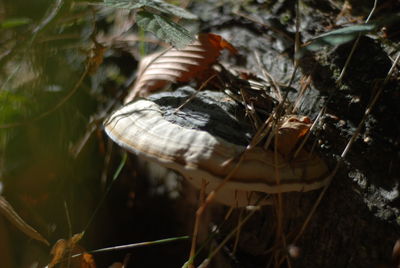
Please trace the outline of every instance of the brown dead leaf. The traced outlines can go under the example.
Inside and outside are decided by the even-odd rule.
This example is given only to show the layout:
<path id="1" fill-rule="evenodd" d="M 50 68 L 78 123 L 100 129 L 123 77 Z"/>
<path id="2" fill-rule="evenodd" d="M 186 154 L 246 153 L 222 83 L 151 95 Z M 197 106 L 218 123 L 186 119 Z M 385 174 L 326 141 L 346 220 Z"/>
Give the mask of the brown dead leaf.
<path id="1" fill-rule="evenodd" d="M 101 44 L 99 43 L 94 39 L 93 40 L 94 44 L 94 48 L 90 51 L 90 54 L 88 60 L 88 74 L 92 75 L 93 74 L 98 70 L 99 66 L 103 63 L 104 55 L 105 52 L 107 48 Z"/>
<path id="2" fill-rule="evenodd" d="M 298 143 L 301 138 L 308 132 L 311 126 L 311 121 L 309 117 L 305 116 L 290 115 L 283 119 L 281 124 L 278 130 L 278 141 L 277 148 L 278 152 L 284 156 L 287 156 L 294 151 L 293 150 Z"/>
<path id="3" fill-rule="evenodd" d="M 51 255 L 52 253 L 53 257 L 47 268 L 51 268 L 53 267 L 62 260 L 62 259 L 66 253 L 68 248 L 68 242 L 64 239 L 59 239 L 54 245 L 52 249 L 51 250 Z"/>
<path id="4" fill-rule="evenodd" d="M 81 268 L 96 268 L 96 267 L 93 256 L 90 254 L 85 252 L 82 257 Z"/>
<path id="5" fill-rule="evenodd" d="M 159 53 L 150 54 L 142 59 L 139 65 L 138 75 L 135 83 L 129 91 L 128 95 L 125 100 L 125 103 L 132 101 L 135 97 L 139 96 L 143 97 L 162 89 L 171 83 L 180 82 L 187 82 L 195 78 L 204 77 L 204 74 L 210 71 L 212 66 L 217 60 L 222 50 L 226 49 L 233 54 L 238 52 L 231 44 L 224 40 L 221 36 L 209 33 L 198 34 L 197 40 L 193 43 L 182 49 L 171 48 Z"/>
<path id="6" fill-rule="evenodd" d="M 57 266 L 55 265 L 61 264 L 57 267 L 63 268 L 65 267 L 72 268 L 96 268 L 96 265 L 93 256 L 85 251 L 86 250 L 77 244 L 81 239 L 83 237 L 83 233 L 79 233 L 74 235 L 68 240 L 62 239 L 58 240 L 54 245 L 51 251 L 53 257 L 47 268 L 52 268 Z M 71 257 L 77 254 L 80 256 Z"/>

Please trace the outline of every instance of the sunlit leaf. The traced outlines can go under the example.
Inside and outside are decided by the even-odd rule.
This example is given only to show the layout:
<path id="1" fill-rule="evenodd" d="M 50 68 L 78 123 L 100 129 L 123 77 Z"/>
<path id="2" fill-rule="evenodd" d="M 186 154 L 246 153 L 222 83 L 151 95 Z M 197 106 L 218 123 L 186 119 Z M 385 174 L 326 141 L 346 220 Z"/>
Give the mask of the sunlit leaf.
<path id="1" fill-rule="evenodd" d="M 144 29 L 151 32 L 157 36 L 157 37 L 170 43 L 174 46 L 178 48 L 183 48 L 194 40 L 194 38 L 191 33 L 184 28 L 178 24 L 164 17 L 158 15 L 143 11 L 137 13 L 137 24 Z"/>
<path id="2" fill-rule="evenodd" d="M 139 9 L 137 16 L 137 24 L 142 28 L 155 34 L 157 37 L 170 43 L 175 47 L 182 48 L 194 40 L 193 35 L 183 27 L 169 19 L 168 17 L 171 16 L 179 17 L 189 19 L 197 19 L 196 15 L 193 14 L 180 7 L 158 0 L 104 0 L 103 5 L 116 8 L 135 9 Z"/>
<path id="3" fill-rule="evenodd" d="M 146 5 L 146 1 L 138 0 L 139 1 L 129 0 L 104 0 L 104 5 L 107 6 L 115 8 L 135 9 L 141 8 L 145 6 Z"/>
<path id="4" fill-rule="evenodd" d="M 197 19 L 197 16 L 180 7 L 167 3 L 163 1 L 153 0 L 148 0 L 150 1 L 146 1 L 146 7 L 154 9 L 160 12 L 182 18 L 189 19 Z"/>
<path id="5" fill-rule="evenodd" d="M 180 7 L 158 0 L 104 0 L 104 5 L 116 8 L 136 9 L 141 8 L 145 8 L 149 10 L 149 11 L 154 10 L 165 14 L 187 19 L 196 19 L 197 16 Z"/>

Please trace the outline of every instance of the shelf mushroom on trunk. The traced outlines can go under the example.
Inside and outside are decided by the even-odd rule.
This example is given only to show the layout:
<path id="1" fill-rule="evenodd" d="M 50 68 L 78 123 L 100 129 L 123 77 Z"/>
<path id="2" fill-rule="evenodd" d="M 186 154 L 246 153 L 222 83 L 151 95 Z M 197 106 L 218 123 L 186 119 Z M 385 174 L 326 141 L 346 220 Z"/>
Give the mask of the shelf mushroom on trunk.
<path id="1" fill-rule="evenodd" d="M 182 103 L 196 91 L 189 87 L 183 87 L 173 92 L 167 92 L 155 94 L 145 99 L 139 99 L 125 105 L 113 113 L 105 122 L 105 131 L 111 139 L 122 147 L 144 159 L 154 162 L 179 173 L 191 182 L 195 187 L 199 188 L 206 182 L 206 192 L 210 192 L 216 188 L 236 165 L 237 168 L 226 184 L 216 193 L 216 201 L 227 205 L 238 206 L 244 206 L 254 204 L 261 192 L 271 194 L 280 192 L 301 191 L 310 191 L 321 187 L 326 184 L 328 176 L 328 169 L 323 160 L 314 154 L 304 152 L 297 158 L 289 161 L 272 150 L 267 150 L 260 147 L 245 150 L 254 134 L 250 124 L 246 123 L 244 110 L 240 105 L 221 92 L 206 91 L 199 92 L 194 99 L 177 110 Z M 237 166 L 238 156 L 244 152 L 242 161 Z M 277 169 L 279 173 L 279 183 L 276 179 Z"/>

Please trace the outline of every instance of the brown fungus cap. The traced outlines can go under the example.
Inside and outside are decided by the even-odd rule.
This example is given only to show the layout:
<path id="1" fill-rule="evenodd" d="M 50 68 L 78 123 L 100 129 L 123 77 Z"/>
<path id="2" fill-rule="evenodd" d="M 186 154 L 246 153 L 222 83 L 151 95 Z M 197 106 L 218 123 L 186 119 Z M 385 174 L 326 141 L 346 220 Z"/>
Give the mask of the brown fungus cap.
<path id="1" fill-rule="evenodd" d="M 256 198 L 257 194 L 249 196 L 249 192 L 262 192 L 271 194 L 280 192 L 301 191 L 308 191 L 322 187 L 326 183 L 328 172 L 326 164 L 316 155 L 304 152 L 294 160 L 288 161 L 278 154 L 275 164 L 275 153 L 271 150 L 266 150 L 260 147 L 246 150 L 246 146 L 253 135 L 251 126 L 245 123 L 243 109 L 223 93 L 207 91 L 201 92 L 193 100 L 177 112 L 176 108 L 195 91 L 187 86 L 174 92 L 157 94 L 146 100 L 142 99 L 127 104 L 116 111 L 111 115 L 105 124 L 105 129 L 109 137 L 121 146 L 143 158 L 179 172 L 199 189 L 204 179 L 207 183 L 207 193 L 216 188 L 236 165 L 240 154 L 245 152 L 243 159 L 236 171 L 230 179 L 217 194 L 217 201 L 230 205 L 237 205 L 242 206 L 253 203 Z M 279 185 L 276 174 L 277 169 L 279 173 Z"/>

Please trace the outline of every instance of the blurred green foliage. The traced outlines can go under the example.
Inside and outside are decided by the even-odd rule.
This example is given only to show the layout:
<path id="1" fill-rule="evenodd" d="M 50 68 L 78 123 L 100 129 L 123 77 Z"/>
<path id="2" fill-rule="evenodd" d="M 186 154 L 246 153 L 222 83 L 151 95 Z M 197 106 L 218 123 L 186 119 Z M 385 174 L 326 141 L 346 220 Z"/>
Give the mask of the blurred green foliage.
<path id="1" fill-rule="evenodd" d="M 104 0 L 104 5 L 109 7 L 133 10 L 137 10 L 137 23 L 141 28 L 154 34 L 160 39 L 166 41 L 174 46 L 178 48 L 183 48 L 194 40 L 194 35 L 177 23 L 170 19 L 174 17 L 193 20 L 193 19 L 197 19 L 197 16 L 178 6 L 159 0 Z"/>
<path id="2" fill-rule="evenodd" d="M 91 116 L 97 112 L 102 103 L 98 101 L 102 92 L 98 90 L 92 90 L 91 78 L 87 75 L 84 76 L 93 42 L 92 38 L 95 28 L 96 14 L 92 7 L 81 4 L 82 1 L 42 0 L 40 1 L 12 1 L 0 2 L 0 89 L 0 180 L 5 188 L 1 194 L 6 196 L 15 209 L 24 215 L 24 219 L 33 226 L 52 242 L 57 239 L 68 236 L 70 229 L 67 223 L 64 202 L 68 204 L 68 208 L 72 218 L 72 231 L 81 231 L 87 222 L 96 203 L 94 194 L 101 174 L 103 159 L 96 139 L 90 139 L 76 158 L 70 151 L 86 133 Z M 26 244 L 33 246 L 26 237 L 18 239 L 21 234 L 14 232 L 18 240 L 13 244 L 15 256 L 9 256 L 16 260 L 16 267 L 21 267 L 27 254 L 22 250 Z M 39 254 L 35 254 L 32 259 L 40 259 Z M 44 253 L 48 256 L 48 248 Z M 87 189 L 93 189 L 89 194 Z"/>
<path id="3" fill-rule="evenodd" d="M 104 7 L 90 4 L 82 0 L 47 0 L 29 1 L 16 0 L 0 2 L 0 94 L 0 184 L 0 194 L 4 195 L 25 220 L 46 237 L 52 243 L 61 238 L 66 238 L 71 233 L 83 231 L 99 202 L 98 198 L 102 193 L 101 177 L 108 172 L 105 166 L 105 141 L 102 137 L 101 119 L 96 116 L 103 113 L 113 100 L 109 95 L 115 96 L 118 86 L 125 82 L 132 73 L 136 63 L 129 62 L 133 57 L 121 57 L 118 50 L 108 51 L 96 42 L 98 31 L 108 32 L 107 24 L 113 23 L 114 16 Z M 16 261 L 16 268 L 40 259 L 40 255 L 23 235 L 16 232 L 12 232 L 17 242 L 12 245 L 15 256 L 8 256 Z M 86 239 L 95 244 L 97 239 L 105 239 L 96 233 L 96 228 L 104 229 L 104 222 L 100 222 L 100 227 L 91 226 L 87 236 L 93 235 L 95 239 Z M 180 9 L 164 4 L 160 7 L 190 16 Z M 65 203 L 71 218 L 72 227 L 67 224 Z M 104 57 L 106 64 L 92 70 L 93 63 L 101 63 Z M 49 257 L 48 249 L 40 248 L 45 259 Z M 25 260 L 27 254 L 31 262 Z"/>
<path id="4" fill-rule="evenodd" d="M 48 143 L 49 149 L 54 146 L 66 149 L 66 144 L 71 142 L 69 134 L 77 134 L 76 128 L 83 128 L 90 113 L 87 109 L 90 99 L 82 84 L 77 94 L 53 113 L 49 112 L 59 102 L 73 89 L 85 67 L 87 57 L 85 53 L 91 46 L 90 33 L 93 29 L 91 20 L 92 18 L 90 9 L 79 8 L 74 1 L 38 1 L 29 14 L 25 11 L 30 4 L 22 1 L 16 1 L 12 3 L 6 3 L 3 7 L 4 22 L 17 21 L 13 18 L 23 18 L 31 23 L 21 23 L 12 27 L 3 27 L 0 32 L 3 37 L 0 54 L 0 132 L 2 165 L 2 174 L 11 166 L 7 162 L 12 162 L 12 167 L 17 168 L 19 162 L 32 153 L 43 151 L 43 148 L 34 148 L 38 145 Z M 36 127 L 40 130 L 36 137 L 22 137 L 28 130 Z M 14 139 L 20 139 L 15 144 L 24 144 L 23 148 L 11 148 Z M 65 131 L 60 135 L 59 128 L 65 128 L 74 132 Z M 45 112 L 50 114 L 38 120 Z M 79 109 L 75 109 L 79 103 L 83 104 Z M 20 149 L 24 151 L 16 153 Z"/>

